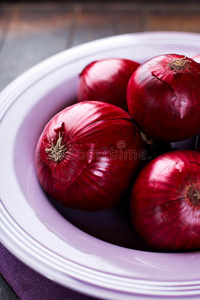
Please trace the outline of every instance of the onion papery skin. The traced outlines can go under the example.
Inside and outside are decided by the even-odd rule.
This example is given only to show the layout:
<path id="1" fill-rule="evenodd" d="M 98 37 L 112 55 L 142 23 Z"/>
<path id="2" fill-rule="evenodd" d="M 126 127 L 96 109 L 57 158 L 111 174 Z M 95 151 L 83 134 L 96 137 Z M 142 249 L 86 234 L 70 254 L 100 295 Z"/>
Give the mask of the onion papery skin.
<path id="1" fill-rule="evenodd" d="M 167 54 L 154 57 L 143 64 L 134 72 L 129 81 L 127 89 L 127 103 L 130 114 L 142 132 L 154 140 L 174 142 L 184 140 L 196 135 L 200 130 L 200 65 L 192 59 L 182 55 L 172 54 Z M 176 61 L 183 63 L 181 71 L 179 64 L 174 65 Z"/>
<path id="2" fill-rule="evenodd" d="M 37 176 L 42 187 L 46 192 L 50 196 L 63 205 L 71 208 L 88 211 L 97 211 L 113 207 L 122 200 L 127 188 L 132 185 L 132 181 L 144 163 L 144 153 L 146 145 L 141 138 L 140 133 L 127 112 L 113 105 L 97 101 L 85 101 L 66 108 L 54 116 L 45 127 L 39 138 L 36 149 L 35 154 Z M 55 161 L 51 147 L 59 144 L 60 137 L 60 149 L 66 149 L 62 159 Z"/>
<path id="3" fill-rule="evenodd" d="M 84 68 L 79 77 L 78 91 L 77 93 L 79 102 L 84 101 L 93 100 L 97 101 L 101 101 L 115 105 L 127 111 L 128 110 L 127 106 L 126 95 L 127 87 L 130 77 L 140 64 L 134 61 L 126 59 L 118 58 L 109 58 L 104 60 L 95 61 L 89 64 Z"/>
<path id="4" fill-rule="evenodd" d="M 200 63 L 200 54 L 199 54 L 195 56 L 194 55 L 193 60 L 194 60 L 199 63 Z"/>
<path id="5" fill-rule="evenodd" d="M 162 155 L 151 162 L 142 169 L 133 186 L 131 197 L 131 201 L 130 208 L 132 219 L 136 229 L 145 242 L 154 250 L 159 251 L 179 251 L 200 250 L 200 153 L 193 150 L 176 150 Z"/>

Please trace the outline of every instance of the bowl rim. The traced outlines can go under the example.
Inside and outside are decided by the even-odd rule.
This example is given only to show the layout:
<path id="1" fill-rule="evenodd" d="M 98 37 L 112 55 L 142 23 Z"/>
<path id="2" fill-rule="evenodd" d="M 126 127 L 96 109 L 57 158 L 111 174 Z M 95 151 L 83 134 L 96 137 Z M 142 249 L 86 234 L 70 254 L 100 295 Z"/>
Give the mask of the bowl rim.
<path id="1" fill-rule="evenodd" d="M 125 276 L 120 277 L 112 271 L 110 273 L 97 270 L 82 265 L 55 253 L 34 239 L 20 226 L 9 212 L 4 202 L 4 198 L 1 196 L 0 210 L 2 219 L 1 236 L 1 240 L 3 245 L 22 261 L 30 267 L 49 278 L 63 285 L 90 295 L 110 297 L 115 296 L 116 300 L 122 292 L 127 299 L 135 294 L 139 297 L 153 296 L 169 296 L 173 297 L 187 295 L 191 297 L 195 297 L 200 295 L 200 274 L 197 274 L 196 279 L 180 280 L 152 280 L 138 279 L 134 276 Z M 34 83 L 39 81 L 64 65 L 75 60 L 91 53 L 104 51 L 105 52 L 117 45 L 124 47 L 124 42 L 129 47 L 142 42 L 148 44 L 152 44 L 152 38 L 156 44 L 165 43 L 178 43 L 182 44 L 187 43 L 194 45 L 200 46 L 200 35 L 196 33 L 170 32 L 147 32 L 143 33 L 125 34 L 112 37 L 109 37 L 83 44 L 61 52 L 45 60 L 34 66 L 25 72 L 8 85 L 0 94 L 0 128 L 5 116 L 8 114 L 12 106 L 24 91 L 29 89 Z M 127 252 L 133 251 L 135 255 L 142 260 L 141 255 L 141 251 L 126 249 L 121 249 L 122 247 L 108 244 L 93 237 L 89 237 L 100 246 L 102 245 L 106 248 L 114 248 L 119 258 L 121 250 Z M 191 260 L 200 259 L 200 252 L 194 253 L 183 253 L 182 258 Z M 173 254 L 173 259 L 176 259 L 177 254 Z M 168 255 L 162 253 L 163 258 Z M 151 253 L 152 257 L 158 254 Z M 86 233 L 84 237 L 88 238 Z M 79 286 L 76 285 L 79 281 Z"/>

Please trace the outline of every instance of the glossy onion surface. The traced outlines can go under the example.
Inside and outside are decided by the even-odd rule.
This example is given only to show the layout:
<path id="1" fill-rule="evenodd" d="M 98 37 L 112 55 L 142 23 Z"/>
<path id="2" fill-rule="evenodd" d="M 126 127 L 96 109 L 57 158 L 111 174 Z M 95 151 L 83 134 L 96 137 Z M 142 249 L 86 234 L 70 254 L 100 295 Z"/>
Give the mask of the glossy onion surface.
<path id="1" fill-rule="evenodd" d="M 146 135 L 155 140 L 174 142 L 183 140 L 191 137 L 200 132 L 200 65 L 192 59 L 182 55 L 168 54 L 154 57 L 143 64 L 134 72 L 130 79 L 127 90 L 127 101 L 129 112 L 139 127 Z"/>
<path id="2" fill-rule="evenodd" d="M 95 101 L 86 101 L 68 107 L 53 117 L 43 130 L 38 142 L 35 155 L 37 175 L 41 185 L 48 194 L 63 205 L 76 209 L 92 211 L 105 209 L 113 206 L 119 202 L 125 193 L 127 188 L 143 163 L 145 145 L 140 136 L 138 129 L 133 123 L 128 113 L 117 107 L 106 103 Z"/>
<path id="3" fill-rule="evenodd" d="M 82 72 L 79 77 L 78 94 L 78 101 L 92 100 L 96 100 L 101 101 L 112 104 L 118 106 L 127 111 L 126 93 L 128 82 L 133 72 L 137 69 L 140 64 L 136 62 L 130 60 L 118 58 L 111 58 L 92 62 L 86 66 Z"/>
<path id="4" fill-rule="evenodd" d="M 200 153 L 193 150 L 179 150 L 164 154 L 154 160 L 145 166 L 137 178 L 132 190 L 131 203 L 131 215 L 136 229 L 146 243 L 154 250 L 180 251 L 185 250 L 200 250 Z"/>

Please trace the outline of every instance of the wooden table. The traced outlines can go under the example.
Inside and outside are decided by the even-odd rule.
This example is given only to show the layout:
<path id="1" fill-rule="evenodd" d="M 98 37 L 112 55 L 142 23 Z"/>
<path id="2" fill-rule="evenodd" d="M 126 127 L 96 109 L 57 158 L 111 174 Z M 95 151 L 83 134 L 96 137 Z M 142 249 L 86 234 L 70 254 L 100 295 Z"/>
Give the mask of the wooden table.
<path id="1" fill-rule="evenodd" d="M 65 49 L 96 39 L 120 34 L 147 31 L 180 31 L 200 33 L 200 1 L 188 2 L 181 1 L 173 2 L 163 2 L 123 1 L 119 2 L 113 1 L 108 1 L 98 2 L 94 1 L 86 2 L 69 2 L 68 1 L 51 3 L 46 2 L 36 3 L 0 3 L 0 91 L 15 78 L 23 72 L 44 59 Z M 14 300 L 18 299 L 6 282 L 3 277 L 0 277 L 0 299 L 5 300 Z"/>

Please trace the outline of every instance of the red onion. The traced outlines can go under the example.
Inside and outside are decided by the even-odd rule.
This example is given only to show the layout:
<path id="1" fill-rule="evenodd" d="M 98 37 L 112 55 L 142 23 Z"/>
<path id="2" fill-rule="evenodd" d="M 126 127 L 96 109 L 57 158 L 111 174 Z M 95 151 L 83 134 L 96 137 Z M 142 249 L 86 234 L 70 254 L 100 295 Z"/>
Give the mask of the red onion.
<path id="1" fill-rule="evenodd" d="M 133 74 L 130 79 L 127 89 L 127 102 L 130 114 L 143 133 L 155 140 L 160 140 L 174 142 L 183 140 L 191 137 L 197 134 L 200 130 L 200 65 L 192 59 L 181 55 L 169 54 L 155 57 L 142 64 Z"/>
<path id="2" fill-rule="evenodd" d="M 131 201 L 131 209 L 132 219 L 136 229 L 145 242 L 154 250 L 180 251 L 181 250 L 200 250 L 200 153 L 193 150 L 178 150 L 172 152 L 166 153 L 158 157 L 144 167 L 135 181 L 132 192 Z"/>
<path id="3" fill-rule="evenodd" d="M 80 75 L 79 79 L 78 92 L 78 101 L 98 100 L 118 106 L 127 111 L 126 93 L 128 81 L 133 73 L 139 65 L 139 63 L 130 60 L 118 58 L 113 58 L 109 59 L 105 59 L 93 62 L 86 66 Z"/>
<path id="4" fill-rule="evenodd" d="M 200 54 L 199 54 L 195 56 L 194 55 L 193 60 L 194 60 L 199 63 L 200 63 Z"/>
<path id="5" fill-rule="evenodd" d="M 44 129 L 40 137 L 37 145 L 35 154 L 37 175 L 40 183 L 44 190 L 53 198 L 60 203 L 70 208 L 92 211 L 105 209 L 114 206 L 121 200 L 133 178 L 137 173 L 145 158 L 145 146 L 143 141 L 137 128 L 133 123 L 129 114 L 120 108 L 106 103 L 95 101 L 86 101 L 68 107 L 57 114 L 51 119 Z"/>

